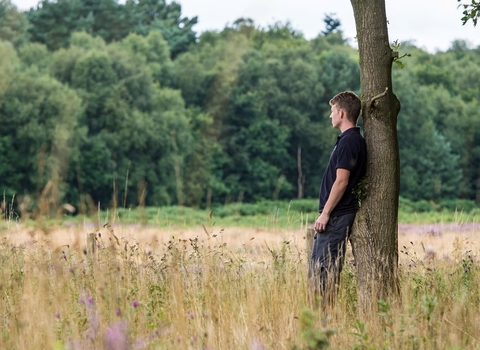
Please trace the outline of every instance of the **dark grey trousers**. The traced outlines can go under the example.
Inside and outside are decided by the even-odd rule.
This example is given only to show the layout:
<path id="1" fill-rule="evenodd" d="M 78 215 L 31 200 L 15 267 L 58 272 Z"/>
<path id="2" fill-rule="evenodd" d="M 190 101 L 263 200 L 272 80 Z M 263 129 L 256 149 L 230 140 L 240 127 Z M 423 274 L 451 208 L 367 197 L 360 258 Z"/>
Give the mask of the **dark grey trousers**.
<path id="1" fill-rule="evenodd" d="M 308 275 L 310 283 L 313 287 L 314 295 L 316 299 L 320 296 L 324 306 L 333 303 L 337 292 L 341 272 L 343 267 L 345 256 L 347 240 L 351 231 L 355 218 L 356 213 L 352 213 L 336 217 L 331 217 L 324 232 L 316 232 L 314 238 L 315 239 L 309 265 Z"/>

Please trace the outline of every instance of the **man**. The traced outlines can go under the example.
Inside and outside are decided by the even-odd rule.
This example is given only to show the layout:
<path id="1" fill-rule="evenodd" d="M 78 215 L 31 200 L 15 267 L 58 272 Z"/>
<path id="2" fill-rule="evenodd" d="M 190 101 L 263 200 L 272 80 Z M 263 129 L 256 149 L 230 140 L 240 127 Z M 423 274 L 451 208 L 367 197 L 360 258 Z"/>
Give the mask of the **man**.
<path id="1" fill-rule="evenodd" d="M 332 305 L 337 289 L 341 270 L 343 266 L 346 247 L 346 242 L 352 227 L 358 207 L 358 201 L 352 190 L 365 174 L 367 153 L 365 141 L 357 124 L 361 108 L 361 101 L 355 93 L 348 91 L 337 94 L 330 100 L 332 125 L 341 131 L 331 155 L 329 162 L 323 177 L 319 195 L 319 216 L 315 223 L 315 239 L 309 266 L 309 279 L 313 284 L 316 297 L 321 296 L 323 306 Z"/>

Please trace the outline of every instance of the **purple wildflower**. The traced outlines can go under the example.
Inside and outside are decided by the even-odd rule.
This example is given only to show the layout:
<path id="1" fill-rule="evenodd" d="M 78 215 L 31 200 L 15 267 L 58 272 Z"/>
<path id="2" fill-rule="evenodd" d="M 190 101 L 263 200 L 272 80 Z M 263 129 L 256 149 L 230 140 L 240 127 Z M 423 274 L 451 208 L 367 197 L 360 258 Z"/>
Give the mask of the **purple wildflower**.
<path id="1" fill-rule="evenodd" d="M 194 318 L 194 313 L 192 312 L 191 311 L 188 315 L 189 318 L 192 319 Z"/>
<path id="2" fill-rule="evenodd" d="M 83 296 L 78 300 L 85 305 L 87 321 L 88 321 L 88 328 L 84 334 L 84 342 L 91 344 L 91 343 L 95 343 L 95 340 L 100 329 L 100 322 L 95 305 L 94 301 L 92 297 L 88 297 L 87 291 L 83 291 Z"/>
<path id="3" fill-rule="evenodd" d="M 58 318 L 56 319 L 60 318 L 60 314 L 61 313 L 57 312 L 54 314 L 55 318 Z"/>
<path id="4" fill-rule="evenodd" d="M 104 348 L 108 350 L 126 350 L 130 349 L 130 345 L 128 339 L 128 325 L 126 321 L 122 320 L 109 327 L 106 331 L 104 338 Z"/>
<path id="5" fill-rule="evenodd" d="M 132 305 L 135 309 L 139 304 L 138 305 L 138 301 L 135 300 L 135 301 L 132 302 Z"/>
<path id="6" fill-rule="evenodd" d="M 121 315 L 121 310 L 119 309 L 116 310 L 116 315 L 119 316 Z"/>
<path id="7" fill-rule="evenodd" d="M 68 257 L 64 254 L 63 253 L 62 258 L 66 260 L 67 258 Z"/>

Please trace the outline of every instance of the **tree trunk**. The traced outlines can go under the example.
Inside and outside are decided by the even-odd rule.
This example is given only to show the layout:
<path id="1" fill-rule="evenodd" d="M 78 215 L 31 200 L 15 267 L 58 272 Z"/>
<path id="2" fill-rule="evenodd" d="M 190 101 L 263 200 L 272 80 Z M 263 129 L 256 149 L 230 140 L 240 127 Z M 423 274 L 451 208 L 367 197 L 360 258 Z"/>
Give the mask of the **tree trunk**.
<path id="1" fill-rule="evenodd" d="M 476 189 L 476 201 L 475 199 L 476 204 L 479 204 L 480 202 L 480 163 L 479 165 L 477 174 Z"/>
<path id="2" fill-rule="evenodd" d="M 400 179 L 400 168 L 397 132 L 397 118 L 400 108 L 400 103 L 392 91 L 392 79 L 391 75 L 392 63 L 398 53 L 392 51 L 389 43 L 385 5 L 385 0 L 351 0 L 355 17 L 359 54 L 363 124 L 368 156 L 365 196 L 356 218 L 353 234 L 353 239 L 357 272 L 358 303 L 360 314 L 369 314 L 376 311 L 377 300 L 394 300 L 399 292 L 397 271 L 398 267 L 398 203 Z"/>
<path id="3" fill-rule="evenodd" d="M 304 176 L 302 170 L 301 148 L 301 147 L 302 146 L 298 145 L 297 150 L 297 165 L 298 175 L 297 179 L 298 191 L 297 199 L 302 199 L 304 195 Z"/>

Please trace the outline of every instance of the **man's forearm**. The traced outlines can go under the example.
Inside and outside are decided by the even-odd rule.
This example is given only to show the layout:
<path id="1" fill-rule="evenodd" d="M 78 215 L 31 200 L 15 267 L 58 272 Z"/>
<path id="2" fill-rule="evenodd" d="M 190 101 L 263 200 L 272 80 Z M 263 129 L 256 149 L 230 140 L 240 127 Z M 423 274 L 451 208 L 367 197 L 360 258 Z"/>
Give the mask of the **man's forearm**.
<path id="1" fill-rule="evenodd" d="M 322 213 L 324 213 L 328 215 L 331 213 L 338 203 L 343 196 L 347 187 L 348 183 L 348 178 L 345 182 L 345 180 L 340 180 L 337 178 L 334 183 L 327 201 L 322 211 Z"/>
<path id="2" fill-rule="evenodd" d="M 318 232 L 325 232 L 331 213 L 343 196 L 347 188 L 350 174 L 348 170 L 339 168 L 337 171 L 336 178 L 333 184 L 328 198 L 325 204 L 321 214 L 317 219 L 315 223 L 315 230 Z"/>

